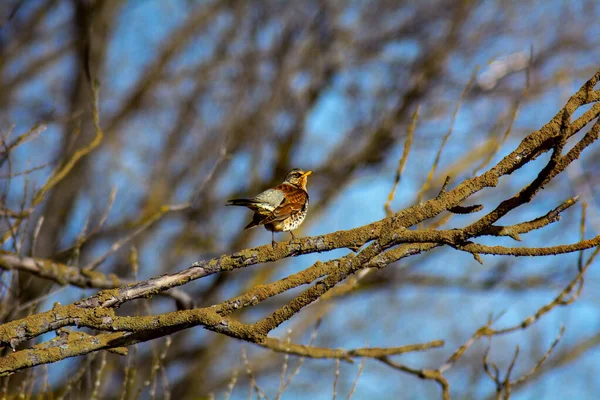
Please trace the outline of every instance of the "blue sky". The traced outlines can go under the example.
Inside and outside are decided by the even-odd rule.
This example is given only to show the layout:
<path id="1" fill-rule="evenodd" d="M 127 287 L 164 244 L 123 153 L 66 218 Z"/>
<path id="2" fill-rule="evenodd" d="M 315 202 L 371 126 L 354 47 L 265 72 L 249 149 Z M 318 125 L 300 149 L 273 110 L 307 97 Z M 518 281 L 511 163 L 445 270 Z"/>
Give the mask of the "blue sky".
<path id="1" fill-rule="evenodd" d="M 448 342 L 444 350 L 436 350 L 432 358 L 414 354 L 401 358 L 409 363 L 441 361 L 483 324 L 490 312 L 506 311 L 499 326 L 515 324 L 557 295 L 562 281 L 552 290 L 472 292 L 456 289 L 426 289 L 421 287 L 360 293 L 334 303 L 323 326 L 323 340 L 316 345 L 339 347 L 392 346 L 443 338 Z M 440 94 L 438 103 L 451 104 L 450 111 L 419 125 L 406 171 L 392 206 L 397 210 L 414 204 L 419 189 L 433 161 L 433 156 L 450 124 L 451 111 L 471 73 L 478 65 L 484 75 L 492 60 L 519 52 L 542 49 L 555 39 L 552 35 L 539 35 L 544 23 L 559 22 L 563 10 L 561 1 L 524 5 L 514 26 L 468 56 L 449 59 L 448 75 L 456 79 L 456 86 Z M 101 94 L 103 116 L 112 115 L 171 33 L 189 15 L 189 2 L 151 0 L 143 2 L 129 2 L 123 7 L 108 53 Z M 343 92 L 350 81 L 355 82 L 365 96 L 387 84 L 391 72 L 385 63 L 343 70 L 318 100 L 307 121 L 306 131 L 294 160 L 300 167 L 317 170 L 347 132 L 377 111 L 369 101 L 358 105 Z M 156 114 L 139 114 L 123 127 L 124 150 L 115 155 L 109 151 L 96 155 L 98 166 L 111 157 L 116 164 L 98 190 L 115 185 L 119 193 L 108 223 L 135 213 L 147 165 L 176 117 L 169 107 L 170 96 L 183 95 L 191 91 L 190 81 L 182 80 L 179 84 L 164 88 L 164 105 Z M 356 227 L 385 217 L 383 206 L 391 186 L 404 142 L 400 141 L 382 167 L 360 172 L 343 193 L 344 207 L 330 207 L 316 220 L 310 220 L 302 234 L 313 235 Z M 506 361 L 516 343 L 539 343 L 542 349 L 550 345 L 563 322 L 568 329 L 558 349 L 597 332 L 599 322 L 597 310 L 597 272 L 592 268 L 583 297 L 568 308 L 557 309 L 526 331 L 493 340 L 492 358 Z M 543 385 L 534 385 L 515 394 L 516 399 L 538 398 L 561 399 L 577 394 L 581 398 L 591 398 L 598 389 L 586 376 L 585 370 L 597 370 L 594 361 L 599 351 L 593 350 L 571 367 L 559 369 L 547 376 Z M 455 163 L 464 153 L 466 144 L 482 142 L 481 126 L 509 107 L 496 99 L 462 104 L 438 171 Z M 564 83 L 522 106 L 513 133 L 492 162 L 497 162 L 520 142 L 524 135 L 548 121 L 583 82 L 581 78 L 567 76 Z M 354 398 L 384 398 L 410 384 L 417 399 L 438 394 L 437 387 L 368 360 Z M 411 264 L 424 260 L 418 271 L 445 276 L 466 276 L 478 280 L 492 273 L 498 257 L 484 256 L 485 266 L 480 266 L 470 255 L 442 248 L 429 257 L 418 256 Z M 47 68 L 46 75 L 20 87 L 18 100 L 31 105 L 34 99 L 52 99 L 54 86 L 67 79 L 75 61 L 67 56 Z M 576 242 L 580 208 L 572 207 L 558 225 L 525 235 L 518 245 L 539 246 Z M 313 380 L 333 372 L 333 361 L 308 361 L 288 391 L 290 397 L 303 398 L 305 393 L 316 399 L 330 398 L 329 378 L 317 381 L 327 387 L 305 388 Z M 558 179 L 562 189 L 544 192 L 520 211 L 507 216 L 503 224 L 514 223 L 542 215 L 576 193 L 565 176 Z M 547 154 L 499 183 L 498 195 L 477 195 L 472 201 L 481 200 L 488 211 L 507 193 L 513 193 L 533 178 L 548 159 Z M 46 133 L 14 154 L 14 170 L 24 169 L 41 152 L 56 153 L 59 127 L 51 124 Z M 550 268 L 573 270 L 575 254 L 553 258 L 520 260 L 509 273 L 513 280 Z M 170 219 L 162 223 L 160 234 L 141 251 L 144 268 L 139 278 L 149 278 L 162 267 L 154 261 L 159 253 L 167 251 L 160 237 L 180 228 L 180 222 Z M 170 70 L 184 69 L 208 57 L 215 48 L 210 34 L 190 41 L 184 54 L 166 67 Z M 277 268 L 271 279 L 281 278 L 319 261 L 341 256 L 348 251 L 340 250 L 331 253 L 311 255 L 256 268 Z M 408 40 L 385 46 L 382 59 L 409 62 L 420 53 L 419 45 Z M 31 125 L 31 111 L 16 104 L 7 115 L 21 133 Z M 66 244 L 78 234 L 92 204 L 82 199 L 70 230 L 63 239 Z M 572 53 L 570 62 L 597 69 L 598 51 Z M 248 154 L 236 154 L 227 175 L 240 176 L 252 161 Z M 208 123 L 222 117 L 221 105 L 208 103 L 197 108 Z M 359 363 L 342 366 L 341 390 L 349 390 Z M 234 226 L 243 226 L 248 215 L 245 211 L 217 210 Z M 494 19 L 495 5 L 488 1 L 473 18 L 473 22 Z M 277 24 L 265 26 L 259 37 L 264 46 L 279 32 Z M 70 7 L 61 7 L 47 23 L 51 26 L 70 18 Z M 6 67 L 6 75 L 17 74 L 33 54 L 24 54 L 21 59 Z M 81 292 L 66 290 L 46 303 L 75 301 Z M 561 70 L 561 59 L 550 62 L 540 74 L 545 79 Z M 458 391 L 466 384 L 456 368 L 447 375 Z M 462 227 L 480 215 L 452 217 L 451 227 Z M 233 22 L 223 15 L 211 29 L 215 36 Z M 233 343 L 222 368 L 228 368 L 243 344 Z M 578 33 L 589 39 L 600 37 L 598 24 Z M 225 195 L 239 188 L 239 179 L 217 189 Z M 476 393 L 476 399 L 493 391 L 491 382 L 484 382 Z M 252 244 L 262 244 L 271 239 L 269 231 L 256 234 Z M 422 105 L 424 114 L 432 113 L 439 104 L 432 101 Z M 523 355 L 524 365 L 517 365 L 517 372 L 528 370 L 530 358 Z M 350 6 L 343 21 L 352 26 L 353 12 Z M 271 376 L 258 378 L 267 385 L 279 381 Z M 282 337 L 291 325 L 284 325 L 273 334 Z M 234 398 L 246 398 L 245 388 L 234 391 Z M 268 162 L 258 170 L 266 176 L 270 175 Z M 302 86 L 309 77 L 297 76 L 295 84 Z M 586 13 L 573 3 L 568 7 L 575 13 Z M 33 175 L 40 181 L 48 175 L 48 170 Z M 213 335 L 198 330 L 197 340 Z M 248 345 L 251 355 L 264 351 Z M 186 268 L 186 259 L 171 270 Z M 486 239 L 480 243 L 498 243 L 498 238 Z M 577 164 L 585 169 L 586 155 Z M 43 48 L 32 48 L 31 53 L 48 51 Z M 12 184 L 19 188 L 23 180 L 15 179 Z M 503 245 L 516 245 L 507 239 L 501 239 Z M 514 81 L 517 88 L 522 84 L 522 76 Z M 232 296 L 242 287 L 230 287 Z M 278 124 L 288 124 L 284 114 Z M 102 253 L 109 243 L 95 249 Z M 60 110 L 61 102 L 49 101 Z M 598 234 L 590 227 L 588 237 Z M 388 268 L 403 269 L 403 263 Z M 18 199 L 19 189 L 10 192 Z M 437 318 L 418 318 L 420 314 Z M 454 184 L 465 177 L 456 176 Z M 310 199 L 319 202 L 318 194 Z"/>

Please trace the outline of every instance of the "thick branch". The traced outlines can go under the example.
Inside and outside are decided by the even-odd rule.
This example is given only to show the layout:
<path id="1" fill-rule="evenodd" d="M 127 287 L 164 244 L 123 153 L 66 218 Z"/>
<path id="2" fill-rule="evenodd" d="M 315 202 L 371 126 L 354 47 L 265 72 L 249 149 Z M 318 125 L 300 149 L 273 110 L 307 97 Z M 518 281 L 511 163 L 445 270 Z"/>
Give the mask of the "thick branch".
<path id="1" fill-rule="evenodd" d="M 0 269 L 14 269 L 30 273 L 41 278 L 50 280 L 60 285 L 70 285 L 81 288 L 114 289 L 131 283 L 129 280 L 121 279 L 114 274 L 106 275 L 98 272 L 86 270 L 45 259 L 28 257 L 19 257 L 11 252 L 4 254 L 0 254 Z M 178 289 L 172 289 L 158 294 L 170 297 L 176 300 L 180 308 L 193 308 L 193 301 L 188 294 Z"/>

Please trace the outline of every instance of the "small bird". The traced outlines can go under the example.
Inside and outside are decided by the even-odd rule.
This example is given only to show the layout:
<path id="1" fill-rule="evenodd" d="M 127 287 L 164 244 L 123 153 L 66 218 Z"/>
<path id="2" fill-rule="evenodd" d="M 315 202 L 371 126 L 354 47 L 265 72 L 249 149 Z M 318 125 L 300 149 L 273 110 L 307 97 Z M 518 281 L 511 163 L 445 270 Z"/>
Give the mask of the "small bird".
<path id="1" fill-rule="evenodd" d="M 301 169 L 295 168 L 288 173 L 282 183 L 273 188 L 266 190 L 250 199 L 230 199 L 226 205 L 231 206 L 244 206 L 254 211 L 253 220 L 243 229 L 247 229 L 262 225 L 268 230 L 272 232 L 272 245 L 275 245 L 274 232 L 290 232 L 294 240 L 295 237 L 292 231 L 301 225 L 306 216 L 309 202 L 309 197 L 306 186 L 307 182 L 307 177 L 312 174 L 312 171 L 305 172 Z"/>

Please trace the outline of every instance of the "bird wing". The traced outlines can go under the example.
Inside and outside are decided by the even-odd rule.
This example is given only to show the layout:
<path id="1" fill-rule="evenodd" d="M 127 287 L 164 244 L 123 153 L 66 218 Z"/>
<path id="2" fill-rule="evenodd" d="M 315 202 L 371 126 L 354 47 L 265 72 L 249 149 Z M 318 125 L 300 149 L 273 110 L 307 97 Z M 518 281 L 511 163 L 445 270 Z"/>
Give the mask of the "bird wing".
<path id="1" fill-rule="evenodd" d="M 293 187 L 289 185 L 281 185 L 276 188 L 283 193 L 284 193 L 283 200 L 272 212 L 269 216 L 260 221 L 261 226 L 267 224 L 277 221 L 282 221 L 289 217 L 293 214 L 302 210 L 307 200 L 308 195 L 305 191 Z"/>

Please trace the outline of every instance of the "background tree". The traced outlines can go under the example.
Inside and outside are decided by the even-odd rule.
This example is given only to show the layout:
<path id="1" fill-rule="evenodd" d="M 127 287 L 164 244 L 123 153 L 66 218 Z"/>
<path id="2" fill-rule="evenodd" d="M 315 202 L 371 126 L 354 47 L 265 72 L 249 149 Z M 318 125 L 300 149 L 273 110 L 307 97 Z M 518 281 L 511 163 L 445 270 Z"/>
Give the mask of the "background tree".
<path id="1" fill-rule="evenodd" d="M 597 391 L 597 283 L 593 247 L 598 245 L 597 181 L 599 93 L 598 2 L 421 1 L 417 2 L 267 1 L 17 1 L 0 6 L 0 133 L 1 201 L 0 374 L 18 373 L 0 378 L 1 393 L 79 398 L 195 397 L 246 398 L 250 389 L 259 398 L 299 397 L 411 398 L 511 396 L 542 398 L 593 397 Z M 226 199 L 252 194 L 280 182 L 293 166 L 316 171 L 308 182 L 312 205 L 296 241 L 270 246 L 270 232 L 243 229 L 248 212 L 223 207 Z"/>

